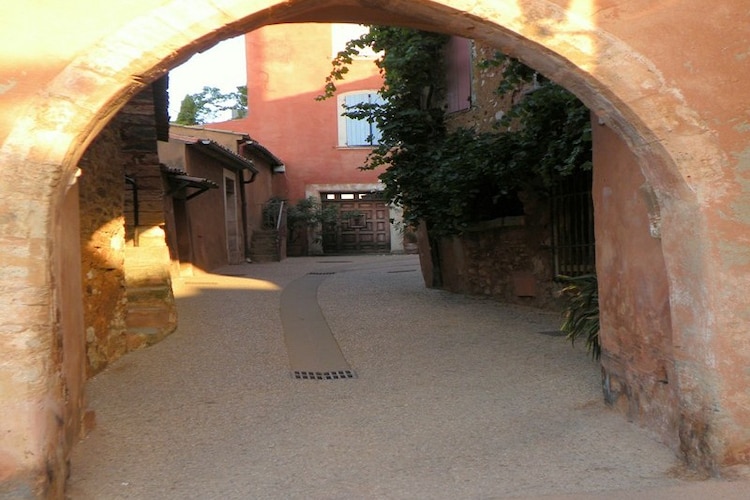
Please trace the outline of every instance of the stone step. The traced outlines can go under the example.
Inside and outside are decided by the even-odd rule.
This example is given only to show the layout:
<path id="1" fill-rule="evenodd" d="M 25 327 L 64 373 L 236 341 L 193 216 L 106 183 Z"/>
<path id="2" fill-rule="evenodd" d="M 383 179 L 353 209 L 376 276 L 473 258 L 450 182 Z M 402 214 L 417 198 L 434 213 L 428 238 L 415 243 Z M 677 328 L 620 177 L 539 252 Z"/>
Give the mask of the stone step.
<path id="1" fill-rule="evenodd" d="M 264 230 L 262 231 L 256 231 L 253 233 L 250 247 L 250 257 L 253 262 L 276 262 L 280 261 L 279 251 L 280 241 L 280 235 L 278 230 Z"/>
<path id="2" fill-rule="evenodd" d="M 145 286 L 132 286 L 127 288 L 126 293 L 129 304 L 144 302 L 150 302 L 154 301 L 159 302 L 164 302 L 170 300 L 172 296 L 172 292 L 171 287 L 162 283 L 161 285 Z"/>
<path id="3" fill-rule="evenodd" d="M 166 305 L 160 306 L 152 306 L 146 307 L 142 306 L 136 307 L 128 307 L 126 312 L 125 321 L 127 330 L 150 328 L 157 330 L 164 330 L 166 325 L 170 325 L 175 322 L 174 314 L 174 310 Z"/>
<path id="4" fill-rule="evenodd" d="M 260 254 L 251 254 L 251 262 L 277 262 L 280 260 L 277 254 L 262 253 Z"/>

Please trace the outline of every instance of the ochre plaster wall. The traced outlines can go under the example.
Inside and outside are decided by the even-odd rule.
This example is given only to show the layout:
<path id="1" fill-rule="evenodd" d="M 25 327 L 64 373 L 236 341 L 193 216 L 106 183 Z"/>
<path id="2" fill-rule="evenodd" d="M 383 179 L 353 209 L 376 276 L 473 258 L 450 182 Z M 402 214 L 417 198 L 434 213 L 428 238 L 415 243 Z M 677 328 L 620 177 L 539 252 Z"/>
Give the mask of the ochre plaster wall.
<path id="1" fill-rule="evenodd" d="M 193 151 L 188 147 L 186 153 L 186 166 L 190 175 L 211 180 L 220 186 L 216 189 L 210 189 L 202 194 L 186 202 L 187 209 L 191 225 L 190 235 L 192 240 L 193 256 L 193 264 L 195 270 L 209 271 L 229 263 L 228 257 L 225 212 L 223 167 L 211 158 L 197 151 Z M 236 210 L 239 214 L 239 205 Z"/>
<path id="2" fill-rule="evenodd" d="M 61 368 L 61 378 L 53 386 L 56 397 L 52 405 L 52 410 L 44 420 L 37 420 L 26 425 L 36 426 L 49 438 L 43 444 L 46 478 L 46 487 L 52 495 L 60 495 L 64 488 L 70 450 L 80 437 L 82 418 L 86 405 L 84 393 L 84 386 L 86 379 L 86 363 L 84 349 L 84 333 L 80 251 L 80 226 L 78 221 L 79 203 L 79 192 L 77 182 L 67 189 L 56 217 L 56 240 L 61 246 L 61 252 L 56 255 L 56 265 L 60 277 L 54 291 L 58 299 L 51 357 Z M 42 486 L 39 482 L 40 478 L 35 478 L 37 485 Z"/>
<path id="3" fill-rule="evenodd" d="M 247 240 L 242 250 L 244 260 L 246 248 L 250 252 L 253 233 L 262 229 L 262 214 L 264 204 L 273 196 L 284 197 L 286 193 L 283 174 L 274 173 L 267 159 L 243 145 L 251 139 L 247 134 L 205 128 L 197 126 L 190 127 L 173 125 L 170 130 L 174 137 L 168 142 L 158 142 L 160 160 L 168 167 L 181 169 L 193 176 L 210 179 L 220 186 L 189 200 L 182 201 L 187 210 L 186 214 L 192 227 L 187 232 L 183 226 L 180 237 L 189 240 L 192 250 L 188 255 L 178 255 L 184 272 L 200 270 L 209 271 L 229 263 L 226 250 L 226 237 L 224 223 L 223 165 L 217 160 L 204 155 L 178 138 L 209 139 L 229 150 L 252 161 L 258 173 L 247 171 L 236 176 L 236 189 L 244 189 L 245 201 L 244 206 L 237 190 L 237 211 L 240 223 L 245 222 L 241 236 Z M 167 211 L 167 231 L 173 258 L 177 259 L 177 219 L 173 203 L 169 201 Z M 243 219 L 241 214 L 244 209 L 246 215 Z M 190 188 L 188 194 L 196 192 Z M 192 260 L 191 266 L 185 265 Z"/>
<path id="4" fill-rule="evenodd" d="M 606 402 L 620 408 L 630 418 L 656 430 L 667 443 L 675 449 L 679 447 L 678 433 L 688 415 L 681 415 L 677 394 L 679 381 L 676 377 L 669 298 L 669 284 L 659 234 L 659 214 L 651 189 L 638 168 L 637 160 L 625 144 L 609 128 L 594 121 L 592 128 L 594 144 L 594 181 L 592 191 L 595 210 L 596 256 L 599 291 L 603 386 Z"/>
<path id="5" fill-rule="evenodd" d="M 172 125 L 171 129 L 175 134 L 206 138 L 214 141 L 232 151 L 251 160 L 258 171 L 253 180 L 244 185 L 247 205 L 247 224 L 246 233 L 248 238 L 252 237 L 252 232 L 261 228 L 262 224 L 262 213 L 263 205 L 272 197 L 286 198 L 288 195 L 286 173 L 274 173 L 271 166 L 265 158 L 251 149 L 243 145 L 245 141 L 256 140 L 244 132 L 233 132 L 221 129 L 215 130 L 212 125 L 201 127 L 178 126 Z M 236 128 L 237 122 L 228 122 L 224 124 L 228 128 Z M 250 172 L 245 172 L 245 181 L 250 181 Z M 162 155 L 162 149 L 164 145 L 160 143 L 160 158 Z M 276 151 L 271 150 L 271 154 L 276 154 Z M 284 157 L 279 159 L 284 162 Z M 172 155 L 176 154 L 173 150 Z"/>
<path id="6" fill-rule="evenodd" d="M 248 118 L 210 126 L 246 132 L 282 159 L 287 166 L 286 173 L 289 200 L 293 203 L 305 197 L 305 187 L 311 184 L 372 184 L 377 182 L 378 172 L 358 170 L 365 160 L 370 148 L 347 148 L 338 146 L 338 122 L 340 113 L 335 96 L 322 102 L 314 99 L 324 91 L 325 79 L 331 71 L 332 50 L 331 25 L 326 23 L 266 26 L 246 35 L 246 45 L 248 80 Z M 338 93 L 381 88 L 382 80 L 373 61 L 355 59 L 343 81 L 337 83 Z"/>
<path id="7" fill-rule="evenodd" d="M 749 321 L 750 258 L 747 249 L 750 226 L 750 152 L 748 148 L 750 87 L 742 84 L 750 79 L 750 13 L 745 0 L 648 2 L 639 0 L 416 0 L 410 1 L 312 0 L 135 0 L 117 4 L 82 0 L 72 3 L 39 4 L 19 2 L 5 6 L 0 41 L 0 200 L 0 302 L 0 350 L 4 355 L 0 371 L 0 434 L 0 494 L 10 490 L 29 497 L 54 496 L 46 459 L 62 432 L 39 422 L 52 422 L 62 399 L 58 382 L 62 367 L 53 347 L 54 318 L 62 303 L 52 291 L 64 276 L 58 264 L 65 249 L 55 227 L 63 198 L 86 146 L 125 103 L 146 84 L 195 53 L 229 37 L 268 24 L 296 21 L 394 22 L 482 39 L 517 57 L 575 92 L 631 149 L 647 182 L 652 186 L 661 216 L 661 242 L 667 276 L 679 410 L 685 423 L 680 433 L 680 448 L 686 458 L 710 468 L 750 460 L 750 373 L 742 369 L 750 364 Z M 53 477 L 62 477 L 59 462 L 52 462 Z"/>

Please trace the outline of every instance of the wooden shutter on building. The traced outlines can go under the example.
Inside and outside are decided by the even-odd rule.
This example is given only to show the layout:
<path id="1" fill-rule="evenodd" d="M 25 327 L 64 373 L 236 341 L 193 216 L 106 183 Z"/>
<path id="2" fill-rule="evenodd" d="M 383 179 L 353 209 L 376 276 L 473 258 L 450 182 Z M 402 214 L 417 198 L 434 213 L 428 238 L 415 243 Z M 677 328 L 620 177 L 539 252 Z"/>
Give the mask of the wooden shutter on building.
<path id="1" fill-rule="evenodd" d="M 365 119 L 355 119 L 346 117 L 346 146 L 368 146 L 379 143 L 381 137 L 381 133 L 375 124 L 369 122 Z M 360 93 L 344 96 L 344 102 L 346 109 L 362 103 L 369 104 L 382 104 L 384 101 L 380 95 L 376 93 Z"/>

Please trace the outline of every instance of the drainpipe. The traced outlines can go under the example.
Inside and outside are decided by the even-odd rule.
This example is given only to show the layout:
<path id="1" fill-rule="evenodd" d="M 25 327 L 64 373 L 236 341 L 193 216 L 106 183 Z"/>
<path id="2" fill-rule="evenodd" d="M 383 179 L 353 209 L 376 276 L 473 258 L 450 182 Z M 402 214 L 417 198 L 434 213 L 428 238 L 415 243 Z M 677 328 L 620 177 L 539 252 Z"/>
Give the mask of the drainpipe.
<path id="1" fill-rule="evenodd" d="M 238 173 L 239 173 L 241 184 L 240 194 L 241 200 L 241 216 L 243 227 L 243 243 L 245 258 L 246 260 L 250 259 L 250 247 L 248 235 L 246 234 L 248 229 L 247 222 L 247 202 L 245 190 L 245 185 L 255 182 L 257 172 L 251 171 L 250 179 L 246 181 L 244 177 L 245 169 L 241 169 Z"/>

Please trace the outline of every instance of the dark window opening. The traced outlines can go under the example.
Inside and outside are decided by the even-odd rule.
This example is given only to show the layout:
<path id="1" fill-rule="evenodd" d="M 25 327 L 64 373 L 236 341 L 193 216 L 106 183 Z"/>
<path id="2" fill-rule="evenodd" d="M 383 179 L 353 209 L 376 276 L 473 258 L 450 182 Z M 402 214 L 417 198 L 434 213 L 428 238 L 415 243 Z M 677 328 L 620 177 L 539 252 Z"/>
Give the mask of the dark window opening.
<path id="1" fill-rule="evenodd" d="M 591 191 L 592 183 L 592 171 L 577 171 L 561 181 L 555 189 L 551 198 L 551 211 L 554 269 L 555 275 L 576 276 L 595 273 L 595 258 L 594 215 Z"/>

